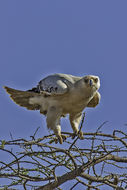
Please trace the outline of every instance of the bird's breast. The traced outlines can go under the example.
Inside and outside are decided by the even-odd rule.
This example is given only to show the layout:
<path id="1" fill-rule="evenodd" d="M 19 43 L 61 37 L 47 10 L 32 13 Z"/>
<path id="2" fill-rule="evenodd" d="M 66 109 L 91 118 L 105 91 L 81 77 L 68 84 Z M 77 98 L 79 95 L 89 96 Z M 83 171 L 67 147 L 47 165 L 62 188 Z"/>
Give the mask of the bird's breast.
<path id="1" fill-rule="evenodd" d="M 79 112 L 83 111 L 83 110 L 87 105 L 89 101 L 88 98 L 83 98 L 76 96 L 64 96 L 62 97 L 63 96 L 54 98 L 50 101 L 48 101 L 48 105 L 51 106 L 60 107 L 62 110 L 64 115 L 65 114 L 75 112 Z"/>

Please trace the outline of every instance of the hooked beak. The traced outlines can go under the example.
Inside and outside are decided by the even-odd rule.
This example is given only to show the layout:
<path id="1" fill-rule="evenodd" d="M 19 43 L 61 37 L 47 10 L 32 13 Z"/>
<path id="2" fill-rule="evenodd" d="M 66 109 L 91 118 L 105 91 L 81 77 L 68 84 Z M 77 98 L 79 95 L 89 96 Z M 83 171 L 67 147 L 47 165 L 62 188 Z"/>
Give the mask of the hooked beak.
<path id="1" fill-rule="evenodd" d="M 90 86 L 94 85 L 93 84 L 93 80 L 91 78 L 89 81 Z"/>

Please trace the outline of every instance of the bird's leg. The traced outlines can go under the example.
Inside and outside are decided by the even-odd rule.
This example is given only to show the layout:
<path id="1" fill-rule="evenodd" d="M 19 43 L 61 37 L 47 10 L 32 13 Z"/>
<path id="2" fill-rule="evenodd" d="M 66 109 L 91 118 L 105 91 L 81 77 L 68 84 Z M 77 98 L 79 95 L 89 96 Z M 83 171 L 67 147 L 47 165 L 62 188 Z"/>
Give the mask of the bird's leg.
<path id="1" fill-rule="evenodd" d="M 53 130 L 58 139 L 59 143 L 61 144 L 63 143 L 63 139 L 61 133 L 60 119 L 61 115 L 61 109 L 57 108 L 53 106 L 49 108 L 47 112 L 47 120 L 46 118 L 47 123 L 47 127 L 52 130 Z"/>
<path id="2" fill-rule="evenodd" d="M 70 121 L 74 134 L 73 138 L 75 138 L 76 135 L 78 135 L 80 139 L 84 139 L 83 134 L 83 132 L 81 131 L 79 131 L 79 125 L 81 121 L 82 117 L 82 113 L 74 113 L 70 114 L 70 118 L 69 116 Z"/>

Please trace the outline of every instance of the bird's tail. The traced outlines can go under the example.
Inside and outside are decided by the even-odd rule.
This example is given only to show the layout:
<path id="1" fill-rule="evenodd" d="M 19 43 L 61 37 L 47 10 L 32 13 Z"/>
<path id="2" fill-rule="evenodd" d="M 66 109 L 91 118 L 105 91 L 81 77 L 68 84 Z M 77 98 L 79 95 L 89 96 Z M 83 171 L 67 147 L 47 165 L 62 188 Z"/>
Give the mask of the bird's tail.
<path id="1" fill-rule="evenodd" d="M 17 104 L 28 109 L 29 110 L 38 110 L 40 109 L 40 105 L 36 104 L 33 105 L 29 103 L 29 100 L 30 98 L 35 96 L 35 93 L 36 95 L 36 96 L 40 95 L 36 93 L 35 92 L 25 91 L 18 90 L 10 88 L 6 86 L 4 86 L 5 89 L 8 94 L 10 94 L 10 98 Z"/>

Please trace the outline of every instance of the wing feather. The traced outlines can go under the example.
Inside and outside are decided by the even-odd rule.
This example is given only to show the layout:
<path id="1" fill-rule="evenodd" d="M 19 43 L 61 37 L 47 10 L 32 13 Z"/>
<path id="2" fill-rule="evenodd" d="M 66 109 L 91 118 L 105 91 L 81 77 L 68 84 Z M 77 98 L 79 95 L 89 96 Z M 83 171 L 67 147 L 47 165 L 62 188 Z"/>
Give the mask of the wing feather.
<path id="1" fill-rule="evenodd" d="M 29 110 L 38 110 L 40 109 L 40 105 L 36 104 L 33 105 L 29 104 L 29 100 L 32 96 L 33 97 L 38 95 L 40 95 L 33 92 L 23 91 L 10 88 L 6 86 L 4 86 L 5 89 L 8 94 L 9 94 L 11 99 L 17 104 L 23 107 L 25 107 Z"/>
<path id="2" fill-rule="evenodd" d="M 99 92 L 98 93 L 97 91 L 95 95 L 87 105 L 87 107 L 95 107 L 99 104 L 101 96 Z"/>
<path id="3" fill-rule="evenodd" d="M 72 78 L 70 76 L 70 78 L 68 77 L 67 79 L 66 75 L 54 74 L 56 75 L 51 75 L 41 80 L 38 85 L 38 90 L 39 88 L 40 92 L 48 92 L 50 94 L 54 95 L 58 95 L 67 93 L 70 88 L 73 84 L 74 82 Z"/>

